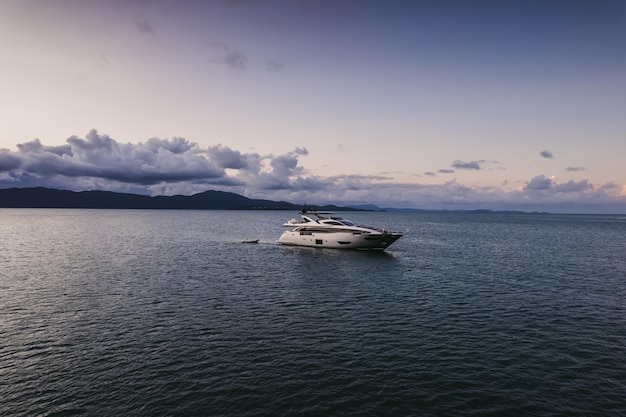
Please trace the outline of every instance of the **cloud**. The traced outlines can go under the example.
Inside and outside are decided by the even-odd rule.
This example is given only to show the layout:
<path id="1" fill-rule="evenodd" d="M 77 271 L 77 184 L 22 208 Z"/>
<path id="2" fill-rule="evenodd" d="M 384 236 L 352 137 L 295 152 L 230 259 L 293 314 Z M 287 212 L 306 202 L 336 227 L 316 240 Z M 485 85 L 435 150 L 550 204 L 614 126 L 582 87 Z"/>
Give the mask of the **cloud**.
<path id="1" fill-rule="evenodd" d="M 255 61 L 249 58 L 247 54 L 233 47 L 229 44 L 225 42 L 214 42 L 213 46 L 217 51 L 217 55 L 214 59 L 210 59 L 209 62 L 214 62 L 225 65 L 229 68 L 234 70 L 241 71 L 253 68 L 263 70 L 272 73 L 278 73 L 282 71 L 286 68 L 286 65 L 282 62 L 271 59 L 263 59 L 261 58 Z"/>
<path id="2" fill-rule="evenodd" d="M 569 172 L 578 172 L 587 170 L 583 167 L 580 166 L 576 167 L 567 167 L 565 170 Z"/>
<path id="3" fill-rule="evenodd" d="M 312 174 L 301 165 L 301 159 L 310 153 L 305 147 L 298 147 L 281 154 L 260 155 L 256 153 L 244 153 L 220 144 L 203 148 L 184 138 L 176 137 L 168 139 L 153 138 L 137 143 L 125 143 L 93 130 L 83 137 L 71 136 L 61 146 L 46 146 L 37 139 L 17 145 L 17 151 L 0 150 L 0 188 L 44 186 L 63 189 L 80 190 L 97 189 L 155 195 L 192 194 L 210 189 L 235 192 L 254 198 L 323 204 L 359 204 L 370 203 L 385 207 L 405 207 L 435 209 L 474 209 L 479 208 L 536 211 L 571 212 L 603 212 L 626 213 L 626 187 L 612 183 L 595 185 L 587 180 L 560 182 L 554 177 L 538 174 L 517 188 L 507 188 L 510 181 L 503 181 L 497 186 L 467 186 L 456 179 L 437 184 L 422 184 L 397 182 L 392 177 L 383 175 L 340 175 L 325 177 Z M 485 161 L 455 162 L 460 166 L 479 166 Z M 424 176 L 436 178 L 436 173 L 428 172 Z M 448 173 L 453 170 L 440 170 L 439 173 Z"/>
<path id="4" fill-rule="evenodd" d="M 22 163 L 20 158 L 7 152 L 2 151 L 4 152 L 0 152 L 0 172 L 14 170 L 21 167 Z"/>
<path id="5" fill-rule="evenodd" d="M 71 153 L 71 149 L 70 145 L 52 146 L 43 146 L 38 138 L 32 141 L 16 145 L 21 153 L 26 154 L 33 152 L 48 152 L 59 156 L 66 155 Z"/>
<path id="6" fill-rule="evenodd" d="M 179 137 L 175 137 L 171 139 L 165 139 L 153 138 L 149 139 L 146 143 L 146 147 L 153 152 L 157 152 L 160 150 L 166 150 L 174 154 L 183 154 L 189 152 L 193 153 L 198 148 L 194 143 L 190 142 L 183 138 Z"/>
<path id="7" fill-rule="evenodd" d="M 263 158 L 268 160 L 271 169 L 270 172 L 261 172 L 255 177 L 250 179 L 250 183 L 253 187 L 262 190 L 290 190 L 294 188 L 295 184 L 293 180 L 295 178 L 296 182 L 302 178 L 298 177 L 304 172 L 303 168 L 298 165 L 299 156 L 308 153 L 305 148 L 296 148 L 295 151 L 277 156 L 270 155 L 269 157 Z"/>
<path id="8" fill-rule="evenodd" d="M 268 71 L 273 72 L 277 72 L 281 71 L 285 68 L 285 64 L 281 62 L 275 61 L 268 61 L 265 66 Z"/>
<path id="9" fill-rule="evenodd" d="M 608 182 L 610 183 L 603 184 L 600 188 L 602 190 L 616 190 L 620 188 L 620 186 L 612 182 Z M 625 188 L 626 186 L 626 185 L 624 186 Z"/>
<path id="10" fill-rule="evenodd" d="M 544 158 L 553 158 L 553 153 L 547 150 L 544 150 L 540 152 L 540 155 Z"/>
<path id="11" fill-rule="evenodd" d="M 525 184 L 524 190 L 546 190 L 551 187 L 553 183 L 553 179 L 545 177 L 544 175 L 538 175 Z"/>
<path id="12" fill-rule="evenodd" d="M 581 182 L 568 181 L 567 183 L 559 184 L 555 184 L 554 188 L 556 193 L 575 193 L 584 192 L 588 190 L 592 190 L 593 186 L 586 180 L 579 181 Z"/>
<path id="13" fill-rule="evenodd" d="M 455 160 L 450 166 L 456 169 L 467 170 L 481 170 L 481 166 L 480 164 L 485 162 L 484 160 L 465 162 L 459 160 Z"/>
<path id="14" fill-rule="evenodd" d="M 238 51 L 233 50 L 223 57 L 224 62 L 231 68 L 239 70 L 247 68 L 247 63 L 248 59 L 244 54 Z"/>
<path id="15" fill-rule="evenodd" d="M 18 145 L 18 152 L 3 150 L 0 154 L 0 186 L 31 186 L 38 185 L 69 189 L 106 189 L 114 191 L 124 190 L 152 194 L 159 193 L 196 192 L 219 186 L 224 188 L 239 187 L 236 192 L 246 187 L 261 190 L 289 190 L 295 187 L 315 188 L 317 184 L 328 184 L 328 180 L 312 177 L 303 177 L 304 168 L 299 165 L 299 158 L 309 154 L 305 147 L 296 147 L 293 151 L 278 155 L 260 155 L 256 153 L 244 153 L 219 144 L 202 150 L 197 144 L 180 137 L 168 139 L 153 138 L 136 144 L 119 142 L 107 135 L 92 130 L 84 137 L 70 136 L 62 146 L 44 146 L 38 139 Z"/>
<path id="16" fill-rule="evenodd" d="M 455 172 L 454 170 L 450 169 L 442 169 L 438 170 L 439 173 L 446 174 L 450 174 Z"/>
<path id="17" fill-rule="evenodd" d="M 230 68 L 236 70 L 245 70 L 248 66 L 248 57 L 241 52 L 233 48 L 225 42 L 217 42 L 213 45 L 222 53 L 217 57 L 217 62 L 221 62 Z"/>
<path id="18" fill-rule="evenodd" d="M 153 25 L 148 19 L 144 18 L 139 18 L 135 20 L 135 25 L 138 30 L 143 33 L 150 34 L 156 33 L 156 31 Z"/>
<path id="19" fill-rule="evenodd" d="M 225 175 L 221 168 L 201 154 L 196 144 L 189 142 L 182 138 L 175 138 L 171 140 L 152 138 L 145 143 L 131 144 L 119 143 L 107 135 L 101 135 L 92 129 L 83 139 L 73 135 L 66 140 L 67 145 L 55 147 L 43 146 L 38 139 L 18 145 L 19 152 L 7 155 L 3 153 L 3 160 L 7 161 L 0 166 L 0 171 L 11 172 L 13 178 L 20 178 L 26 175 L 30 178 L 37 177 L 64 177 L 68 180 L 79 178 L 89 178 L 129 184 L 148 185 L 164 182 L 197 181 L 210 181 L 223 179 Z"/>
<path id="20" fill-rule="evenodd" d="M 231 169 L 250 170 L 256 172 L 260 171 L 260 155 L 256 154 L 242 154 L 241 152 L 232 150 L 228 147 L 223 147 L 221 144 L 216 146 L 212 146 L 208 148 L 208 154 L 210 157 L 218 167 Z"/>
<path id="21" fill-rule="evenodd" d="M 578 181 L 580 182 L 569 181 L 565 183 L 557 183 L 556 178 L 552 177 L 549 178 L 544 175 L 538 175 L 525 184 L 523 188 L 526 191 L 548 191 L 553 194 L 561 194 L 576 193 L 588 191 L 593 191 L 594 187 L 586 180 Z"/>

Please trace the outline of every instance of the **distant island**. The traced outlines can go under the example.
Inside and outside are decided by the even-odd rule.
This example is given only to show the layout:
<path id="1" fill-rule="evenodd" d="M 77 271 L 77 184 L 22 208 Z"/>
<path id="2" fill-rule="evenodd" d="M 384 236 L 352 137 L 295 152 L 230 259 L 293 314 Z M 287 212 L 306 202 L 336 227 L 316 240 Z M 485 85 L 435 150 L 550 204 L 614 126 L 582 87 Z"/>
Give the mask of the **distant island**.
<path id="1" fill-rule="evenodd" d="M 97 209 L 166 209 L 189 210 L 291 210 L 298 211 L 302 209 L 303 205 L 282 201 L 276 201 L 261 199 L 251 199 L 235 193 L 211 190 L 188 196 L 181 195 L 165 196 L 149 196 L 145 195 L 94 190 L 80 192 L 39 187 L 21 188 L 0 189 L 0 208 L 74 208 Z M 531 213 L 520 211 L 497 211 L 484 209 L 466 210 L 442 210 L 407 208 L 381 208 L 371 204 L 350 206 L 350 207 L 331 205 L 308 205 L 309 209 L 328 211 L 369 211 L 415 213 L 491 213 L 516 214 L 539 214 L 538 212 Z M 540 214 L 549 214 L 543 211 Z"/>
<path id="2" fill-rule="evenodd" d="M 100 209 L 168 209 L 193 210 L 300 210 L 303 206 L 287 202 L 258 199 L 251 199 L 235 193 L 211 190 L 189 196 L 178 195 L 170 196 L 152 196 L 95 190 L 79 192 L 37 187 L 35 188 L 20 188 L 0 189 L 0 208 L 77 208 Z M 311 209 L 335 211 L 361 211 L 361 209 L 331 205 L 322 206 L 308 205 Z"/>

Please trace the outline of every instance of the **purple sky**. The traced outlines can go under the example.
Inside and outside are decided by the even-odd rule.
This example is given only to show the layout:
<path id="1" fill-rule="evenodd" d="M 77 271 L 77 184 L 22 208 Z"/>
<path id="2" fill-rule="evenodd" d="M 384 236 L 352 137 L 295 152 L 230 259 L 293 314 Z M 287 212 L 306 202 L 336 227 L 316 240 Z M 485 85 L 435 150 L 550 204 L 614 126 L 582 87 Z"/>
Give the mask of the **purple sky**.
<path id="1" fill-rule="evenodd" d="M 19 0 L 1 0 L 0 5 L 0 109 L 0 187 L 46 186 L 76 190 L 94 189 L 155 194 L 191 194 L 209 189 L 232 191 L 251 197 L 314 203 L 358 204 L 371 203 L 386 207 L 540 210 L 562 212 L 626 213 L 626 3 L 622 1 L 327 1 Z"/>

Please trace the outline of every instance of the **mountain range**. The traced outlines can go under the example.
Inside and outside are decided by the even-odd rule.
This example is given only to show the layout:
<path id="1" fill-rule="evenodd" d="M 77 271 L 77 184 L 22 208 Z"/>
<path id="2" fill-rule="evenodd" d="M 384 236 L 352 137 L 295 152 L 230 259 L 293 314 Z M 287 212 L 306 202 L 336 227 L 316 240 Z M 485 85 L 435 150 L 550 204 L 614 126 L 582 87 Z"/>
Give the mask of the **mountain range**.
<path id="1" fill-rule="evenodd" d="M 287 202 L 258 199 L 251 199 L 235 193 L 211 190 L 189 196 L 178 195 L 170 196 L 157 196 L 153 197 L 145 195 L 121 193 L 105 191 L 83 191 L 79 192 L 46 188 L 42 187 L 34 188 L 20 188 L 0 189 L 0 208 L 81 208 L 104 209 L 185 209 L 208 210 L 300 210 L 303 206 Z M 310 209 L 338 211 L 360 210 L 348 207 L 340 207 L 332 205 L 322 206 L 316 206 L 310 205 Z"/>
<path id="2" fill-rule="evenodd" d="M 94 190 L 78 192 L 40 187 L 20 188 L 0 189 L 0 208 L 78 208 L 101 209 L 168 209 L 191 210 L 292 210 L 299 211 L 304 205 L 281 201 L 276 201 L 261 199 L 251 199 L 235 193 L 210 190 L 189 196 L 178 195 L 170 196 L 149 196 L 145 195 Z M 498 213 L 525 213 L 520 211 L 494 211 L 486 209 L 470 210 L 438 210 L 383 208 L 370 204 L 347 207 L 332 205 L 308 205 L 309 209 L 328 211 L 380 211 L 414 213 L 449 212 Z"/>

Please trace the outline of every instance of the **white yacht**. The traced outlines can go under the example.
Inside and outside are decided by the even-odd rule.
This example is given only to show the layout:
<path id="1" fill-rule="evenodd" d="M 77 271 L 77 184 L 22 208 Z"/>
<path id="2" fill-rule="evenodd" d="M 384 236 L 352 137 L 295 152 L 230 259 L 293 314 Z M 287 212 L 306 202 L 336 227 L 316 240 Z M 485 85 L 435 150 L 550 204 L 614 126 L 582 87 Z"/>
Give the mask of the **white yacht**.
<path id="1" fill-rule="evenodd" d="M 291 229 L 283 232 L 278 241 L 279 244 L 301 246 L 348 249 L 369 250 L 383 250 L 400 238 L 403 234 L 382 229 L 359 225 L 340 217 L 332 216 L 335 212 L 320 212 L 304 208 L 300 214 L 301 220 L 293 219 L 283 225 Z"/>

